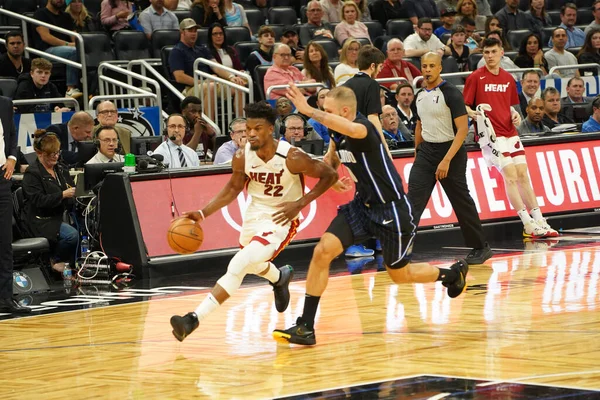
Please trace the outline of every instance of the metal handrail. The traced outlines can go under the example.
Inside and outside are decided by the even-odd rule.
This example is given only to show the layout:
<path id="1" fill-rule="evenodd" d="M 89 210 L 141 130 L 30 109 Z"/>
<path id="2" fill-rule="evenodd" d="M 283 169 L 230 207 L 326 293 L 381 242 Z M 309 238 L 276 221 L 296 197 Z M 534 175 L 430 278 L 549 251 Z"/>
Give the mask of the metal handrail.
<path id="1" fill-rule="evenodd" d="M 553 67 L 549 70 L 548 75 L 551 75 L 557 70 L 578 69 L 583 68 L 597 68 L 600 75 L 600 65 L 596 63 L 587 63 L 585 64 L 565 65 L 557 66 Z"/>
<path id="2" fill-rule="evenodd" d="M 136 94 L 112 95 L 101 95 L 92 97 L 89 101 L 88 105 L 90 109 L 94 109 L 94 103 L 103 101 L 108 100 L 122 99 L 135 98 L 139 99 L 140 98 L 147 98 L 156 99 L 157 95 L 148 91 L 147 93 L 143 94 L 140 93 Z M 161 130 L 163 128 L 161 123 Z"/>
<path id="3" fill-rule="evenodd" d="M 155 80 L 121 67 L 107 62 L 101 62 L 98 68 L 98 79 L 104 83 L 109 83 L 113 85 L 117 88 L 124 89 L 135 92 L 139 94 L 152 93 L 156 94 L 156 102 L 162 114 L 162 98 L 160 84 Z M 128 84 L 103 75 L 105 69 L 117 72 L 127 76 Z M 152 92 L 143 88 L 138 88 L 132 84 L 133 79 L 137 79 L 149 85 L 153 86 L 154 92 Z M 110 95 L 114 96 L 114 94 L 107 94 L 104 85 L 100 85 L 100 96 Z M 140 106 L 136 98 L 135 106 Z"/>
<path id="4" fill-rule="evenodd" d="M 180 100 L 183 100 L 185 97 L 181 91 L 176 88 L 161 74 L 150 64 L 150 60 L 146 60 L 143 59 L 139 60 L 133 60 L 128 63 L 127 68 L 128 70 L 132 70 L 133 66 L 139 65 L 141 68 L 141 74 L 146 76 L 149 71 L 155 80 L 156 79 L 159 83 L 163 85 Z M 213 129 L 217 135 L 221 135 L 222 132 L 218 125 L 208 118 L 204 119 Z M 161 119 L 161 128 L 163 122 Z"/>
<path id="5" fill-rule="evenodd" d="M 311 83 L 301 83 L 295 84 L 296 87 L 301 88 L 316 87 L 327 88 L 327 87 L 324 83 L 320 82 L 315 82 Z M 267 88 L 266 97 L 267 101 L 270 97 L 272 90 L 286 89 L 290 87 L 289 83 L 284 85 L 274 85 Z"/>
<path id="6" fill-rule="evenodd" d="M 398 82 L 409 83 L 408 79 L 404 77 L 391 77 L 389 78 L 376 78 L 375 81 L 377 81 L 379 83 Z"/>
<path id="7" fill-rule="evenodd" d="M 85 53 L 83 37 L 79 33 L 58 27 L 29 17 L 1 8 L 0 9 L 0 13 L 22 21 L 22 32 L 24 41 L 27 46 L 28 42 L 27 23 L 45 27 L 51 30 L 71 36 L 75 38 L 77 43 L 76 49 L 79 53 L 80 62 L 79 63 L 57 56 L 44 52 L 28 46 L 26 48 L 27 51 L 45 58 L 57 61 L 81 70 L 81 76 L 83 99 L 88 98 L 87 67 L 85 63 Z M 84 102 L 84 108 L 87 103 Z"/>
<path id="8" fill-rule="evenodd" d="M 49 98 L 25 99 L 13 100 L 12 102 L 14 106 L 35 104 L 58 103 L 73 103 L 74 105 L 75 112 L 80 111 L 80 107 L 79 102 L 75 99 L 71 97 L 65 97 L 61 98 Z"/>

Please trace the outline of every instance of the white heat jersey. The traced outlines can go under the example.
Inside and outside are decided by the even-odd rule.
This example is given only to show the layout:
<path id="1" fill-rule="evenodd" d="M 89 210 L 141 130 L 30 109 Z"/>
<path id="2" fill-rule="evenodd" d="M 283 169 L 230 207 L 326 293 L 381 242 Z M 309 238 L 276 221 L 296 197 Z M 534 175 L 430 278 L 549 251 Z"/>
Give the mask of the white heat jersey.
<path id="1" fill-rule="evenodd" d="M 287 154 L 292 146 L 287 142 L 280 140 L 274 157 L 266 163 L 257 156 L 256 152 L 251 150 L 249 142 L 245 148 L 245 172 L 249 179 L 246 185 L 248 194 L 252 199 L 246 210 L 244 220 L 251 218 L 266 218 L 271 219 L 271 215 L 278 210 L 278 205 L 284 202 L 296 201 L 304 195 L 304 180 L 302 174 L 292 174 L 288 169 L 286 164 Z"/>

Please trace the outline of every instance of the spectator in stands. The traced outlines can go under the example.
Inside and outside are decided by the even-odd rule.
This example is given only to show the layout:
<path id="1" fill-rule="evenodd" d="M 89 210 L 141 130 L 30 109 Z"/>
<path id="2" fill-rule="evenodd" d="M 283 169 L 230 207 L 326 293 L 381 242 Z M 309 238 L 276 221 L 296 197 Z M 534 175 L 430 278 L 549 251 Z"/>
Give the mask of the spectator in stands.
<path id="1" fill-rule="evenodd" d="M 377 0 L 369 2 L 372 9 L 372 13 L 371 17 L 373 21 L 379 21 L 384 28 L 389 20 L 390 20 L 403 18 L 404 14 L 401 2 L 400 0 Z"/>
<path id="2" fill-rule="evenodd" d="M 450 49 L 441 42 L 437 37 L 433 35 L 433 27 L 431 19 L 425 17 L 418 20 L 416 32 L 407 37 L 404 42 L 405 53 L 407 57 L 420 57 L 430 51 L 435 52 L 441 56 L 450 54 Z"/>
<path id="3" fill-rule="evenodd" d="M 411 135 L 414 135 L 414 131 L 417 123 L 417 116 L 413 109 L 414 105 L 413 103 L 414 99 L 414 90 L 412 84 L 408 83 L 403 83 L 397 87 L 396 94 L 398 116 L 403 125 L 407 128 Z"/>
<path id="4" fill-rule="evenodd" d="M 527 11 L 525 13 L 529 20 L 530 25 L 533 31 L 541 35 L 543 28 L 552 26 L 552 21 L 550 15 L 546 12 L 545 1 L 543 0 L 531 0 L 530 5 L 530 9 Z"/>
<path id="5" fill-rule="evenodd" d="M 400 123 L 399 115 L 396 109 L 390 105 L 384 105 L 382 108 L 382 113 L 380 116 L 384 136 L 389 149 L 393 150 L 398 148 L 398 142 L 414 141 L 413 137 L 404 124 Z"/>
<path id="6" fill-rule="evenodd" d="M 454 26 L 457 12 L 454 8 L 445 8 L 440 11 L 442 25 L 438 27 L 438 28 L 434 30 L 434 35 L 438 37 L 441 41 L 443 35 L 451 33 L 453 26 Z"/>
<path id="7" fill-rule="evenodd" d="M 222 25 L 215 23 L 209 27 L 208 34 L 208 47 L 212 55 L 212 59 L 226 67 L 234 69 L 238 71 L 243 71 L 244 69 L 234 47 L 227 45 L 226 33 Z M 226 76 L 228 81 L 240 86 L 246 87 L 248 83 L 243 77 L 235 75 L 225 71 L 212 70 L 223 78 Z M 231 88 L 231 94 L 235 99 L 237 112 L 241 114 L 244 106 L 245 93 Z"/>
<path id="8" fill-rule="evenodd" d="M 307 124 L 306 120 L 299 114 L 289 114 L 283 121 L 285 128 L 285 135 L 279 140 L 287 141 L 293 145 L 297 142 L 304 140 L 322 140 L 320 136 L 315 132 L 311 125 Z"/>
<path id="9" fill-rule="evenodd" d="M 47 127 L 45 131 L 55 133 L 59 138 L 61 145 L 61 161 L 71 168 L 75 168 L 83 166 L 78 157 L 79 142 L 92 140 L 92 133 L 94 126 L 94 120 L 86 111 L 80 111 L 73 114 L 68 123 L 54 124 Z"/>
<path id="10" fill-rule="evenodd" d="M 304 58 L 304 53 L 305 49 L 299 44 L 299 38 L 298 33 L 294 27 L 288 25 L 284 30 L 280 39 L 280 42 L 289 46 L 292 52 L 292 54 L 296 61 L 303 62 Z"/>
<path id="11" fill-rule="evenodd" d="M 585 28 L 584 33 L 587 35 L 591 29 L 600 29 L 600 0 L 595 0 L 591 8 L 592 13 L 594 17 L 594 20 Z"/>
<path id="12" fill-rule="evenodd" d="M 544 115 L 542 123 L 551 129 L 560 124 L 573 123 L 573 120 L 565 116 L 561 111 L 561 102 L 560 93 L 555 87 L 547 87 L 542 91 L 542 95 L 541 97 L 544 102 Z"/>
<path id="13" fill-rule="evenodd" d="M 168 164 L 168 168 L 181 168 L 198 167 L 200 164 L 198 155 L 194 150 L 187 146 L 183 145 L 183 139 L 186 129 L 186 123 L 184 117 L 180 114 L 171 114 L 167 119 L 166 123 L 167 131 L 167 139 L 158 146 L 153 154 L 161 154 L 164 158 L 163 164 Z"/>
<path id="14" fill-rule="evenodd" d="M 227 26 L 225 7 L 224 2 L 220 0 L 194 0 L 191 10 L 191 16 L 200 27 L 208 27 L 215 23 L 219 23 L 222 26 Z"/>
<path id="15" fill-rule="evenodd" d="M 587 32 L 585 42 L 583 46 L 577 54 L 577 59 L 579 64 L 584 64 L 593 63 L 600 64 L 600 25 L 599 28 L 592 29 Z M 598 75 L 598 68 L 592 68 L 580 68 L 579 73 L 583 76 Z M 600 3 L 598 3 L 598 7 L 600 8 Z"/>
<path id="16" fill-rule="evenodd" d="M 463 19 L 468 18 L 474 21 L 475 29 L 480 31 L 485 29 L 486 16 L 479 14 L 478 10 L 478 6 L 475 0 L 459 0 L 456 8 L 457 12 L 456 23 L 460 23 Z"/>
<path id="17" fill-rule="evenodd" d="M 177 29 L 179 24 L 177 16 L 170 11 L 164 8 L 164 0 L 151 0 L 151 5 L 139 14 L 139 22 L 142 27 L 149 41 L 153 32 L 159 29 Z"/>
<path id="18" fill-rule="evenodd" d="M 99 124 L 95 126 L 94 125 L 93 134 L 95 136 L 98 131 L 101 127 L 113 127 L 117 133 L 123 153 L 126 154 L 130 152 L 131 131 L 116 125 L 119 119 L 117 107 L 110 101 L 101 101 L 96 107 L 96 116 Z"/>
<path id="19" fill-rule="evenodd" d="M 362 22 L 368 22 L 372 21 L 369 9 L 367 5 L 367 0 L 352 0 L 357 6 L 360 12 L 360 17 L 356 19 Z M 343 16 L 343 12 L 340 18 L 344 19 Z"/>
<path id="20" fill-rule="evenodd" d="M 274 90 L 269 94 L 267 93 L 269 88 L 276 85 L 287 85 L 291 82 L 298 83 L 314 83 L 315 79 L 306 79 L 300 70 L 292 65 L 292 60 L 291 49 L 286 44 L 277 43 L 274 48 L 273 57 L 274 64 L 267 70 L 264 79 L 264 85 L 265 93 L 270 100 L 275 100 L 285 95 L 286 89 L 280 89 Z M 300 88 L 300 91 L 307 95 L 316 92 L 315 88 Z"/>
<path id="21" fill-rule="evenodd" d="M 258 32 L 259 49 L 252 52 L 248 57 L 245 68 L 252 76 L 256 67 L 260 65 L 273 65 L 273 49 L 275 42 L 275 34 L 272 28 L 268 26 L 261 26 Z"/>
<path id="22" fill-rule="evenodd" d="M 565 50 L 568 38 L 566 29 L 563 27 L 557 27 L 552 34 L 553 47 L 548 51 L 544 55 L 550 69 L 557 66 L 575 65 L 579 63 L 577 59 L 571 52 Z M 579 71 L 575 68 L 571 69 L 564 69 L 556 71 L 556 73 L 559 77 L 568 78 L 575 76 L 579 76 Z"/>
<path id="23" fill-rule="evenodd" d="M 597 96 L 592 103 L 592 114 L 587 121 L 583 123 L 582 128 L 582 133 L 593 132 L 600 132 L 600 96 Z"/>
<path id="24" fill-rule="evenodd" d="M 451 32 L 451 42 L 449 46 L 451 53 L 452 57 L 456 60 L 457 65 L 460 72 L 465 72 L 470 70 L 469 65 L 469 59 L 470 51 L 469 47 L 465 44 L 466 36 L 465 30 L 463 26 L 459 25 Z"/>
<path id="25" fill-rule="evenodd" d="M 521 82 L 522 91 L 519 95 L 520 107 L 522 115 L 526 115 L 527 111 L 526 110 L 530 100 L 535 97 L 538 97 L 538 92 L 540 88 L 540 81 L 542 76 L 540 72 L 535 70 L 529 70 L 524 72 L 523 71 Z"/>
<path id="26" fill-rule="evenodd" d="M 403 59 L 404 55 L 404 45 L 400 39 L 396 38 L 391 38 L 387 44 L 387 57 L 383 64 L 383 66 L 376 78 L 383 78 L 402 77 L 407 79 L 408 83 L 412 84 L 414 78 L 422 75 L 418 68 L 411 63 Z M 400 81 L 393 82 L 381 82 L 381 85 L 395 92 L 397 88 L 402 82 Z"/>
<path id="27" fill-rule="evenodd" d="M 329 23 L 339 23 L 341 20 L 341 13 L 343 1 L 341 0 L 321 0 L 320 2 L 323 12 L 322 20 Z"/>
<path id="28" fill-rule="evenodd" d="M 525 135 L 538 134 L 542 134 L 546 132 L 550 132 L 550 129 L 542 123 L 544 115 L 544 101 L 538 97 L 530 99 L 526 108 L 526 117 L 517 128 L 517 131 L 520 136 Z"/>
<path id="29" fill-rule="evenodd" d="M 469 48 L 471 53 L 480 53 L 482 49 L 478 46 L 482 40 L 481 36 L 476 31 L 476 24 L 473 18 L 465 17 L 460 20 L 460 25 L 464 27 L 466 36 L 465 43 Z"/>
<path id="30" fill-rule="evenodd" d="M 129 25 L 128 18 L 132 11 L 132 3 L 125 0 L 102 0 L 101 7 L 100 17 L 102 25 L 113 33 L 120 30 L 127 30 L 131 29 Z"/>
<path id="31" fill-rule="evenodd" d="M 485 37 L 492 32 L 498 32 L 504 51 L 512 51 L 512 47 L 507 41 L 503 30 L 501 26 L 500 27 L 500 22 L 498 18 L 494 17 L 490 17 L 486 20 L 485 33 Z"/>
<path id="32" fill-rule="evenodd" d="M 313 128 L 316 133 L 323 139 L 325 146 L 329 145 L 330 138 L 328 128 L 324 126 L 324 125 L 317 121 L 311 118 L 307 121 Z M 326 97 L 330 90 L 331 89 L 325 88 L 320 88 L 317 94 L 317 108 L 323 112 L 323 105 Z"/>
<path id="33" fill-rule="evenodd" d="M 98 24 L 94 16 L 90 15 L 82 0 L 66 0 L 67 7 L 65 12 L 70 15 L 73 20 L 75 24 L 75 30 L 79 33 L 94 32 L 99 30 Z"/>
<path id="34" fill-rule="evenodd" d="M 201 100 L 195 96 L 187 96 L 182 100 L 181 105 L 182 114 L 186 123 L 186 128 L 184 137 L 182 142 L 193 150 L 197 149 L 199 143 L 202 143 L 204 150 L 214 149 L 216 133 L 212 127 L 202 118 L 202 113 Z"/>
<path id="35" fill-rule="evenodd" d="M 74 265 L 75 253 L 79 239 L 79 232 L 71 225 L 63 221 L 63 215 L 73 209 L 73 199 L 75 195 L 75 184 L 67 169 L 58 162 L 60 154 L 61 143 L 56 134 L 47 132 L 43 130 L 37 130 L 34 134 L 33 145 L 38 159 L 26 169 L 22 183 L 24 199 L 24 215 L 27 227 L 34 237 L 46 237 L 51 244 L 51 256 L 50 260 L 52 269 L 58 272 L 62 272 L 66 261 Z"/>
<path id="36" fill-rule="evenodd" d="M 536 33 L 530 33 L 528 36 L 524 37 L 520 45 L 518 55 L 513 62 L 520 68 L 541 68 L 545 76 L 548 72 L 548 64 L 544 56 L 542 48 L 542 42 L 540 36 Z"/>
<path id="37" fill-rule="evenodd" d="M 46 59 L 40 58 L 32 59 L 30 74 L 21 74 L 18 80 L 18 84 L 14 98 L 14 100 L 27 99 L 59 98 L 63 97 L 53 83 L 49 81 L 52 69 L 52 63 Z M 35 113 L 62 112 L 70 111 L 70 109 L 65 107 L 62 103 L 44 103 L 40 104 L 18 105 L 17 110 L 21 113 Z"/>
<path id="38" fill-rule="evenodd" d="M 306 79 L 313 79 L 317 82 L 325 84 L 327 88 L 332 88 L 336 86 L 333 72 L 328 62 L 328 58 L 327 54 L 321 45 L 315 42 L 310 42 L 307 46 L 306 50 L 304 53 L 303 68 L 302 73 Z"/>
<path id="39" fill-rule="evenodd" d="M 566 89 L 567 93 L 567 96 L 561 99 L 562 104 L 575 104 L 588 103 L 594 100 L 589 98 L 584 97 L 585 87 L 583 79 L 579 77 L 574 77 L 568 80 Z"/>
<path id="40" fill-rule="evenodd" d="M 506 4 L 505 7 L 498 11 L 495 15 L 498 19 L 502 28 L 504 34 L 507 34 L 509 31 L 523 29 L 527 29 L 531 30 L 532 26 L 529 19 L 525 13 L 519 9 L 519 0 L 506 0 Z"/>
<path id="41" fill-rule="evenodd" d="M 568 39 L 564 48 L 567 49 L 571 47 L 579 47 L 584 45 L 585 39 L 585 33 L 580 29 L 575 26 L 577 18 L 577 6 L 572 3 L 567 3 L 562 6 L 560 14 L 561 23 L 559 27 L 565 30 Z M 553 48 L 553 38 L 550 38 L 548 46 Z"/>
<path id="42" fill-rule="evenodd" d="M 357 38 L 365 38 L 371 41 L 368 29 L 364 23 L 360 21 L 361 16 L 361 12 L 355 2 L 351 0 L 344 2 L 342 9 L 342 16 L 341 14 L 342 21 L 335 28 L 334 36 L 340 45 L 343 45 L 344 41 L 350 37 Z"/>
<path id="43" fill-rule="evenodd" d="M 227 26 L 245 26 L 249 31 L 251 36 L 253 34 L 247 18 L 246 12 L 243 6 L 230 0 L 222 0 L 224 5 L 225 13 L 225 17 L 227 22 Z"/>
<path id="44" fill-rule="evenodd" d="M 24 47 L 23 34 L 19 31 L 9 31 L 5 36 L 6 53 L 2 54 L 0 57 L 0 76 L 18 78 L 21 73 L 29 74 L 31 67 L 31 60 L 28 58 L 23 56 L 25 45 Z"/>
<path id="45" fill-rule="evenodd" d="M 410 19 L 413 25 L 417 25 L 419 20 L 422 18 L 439 18 L 439 11 L 434 1 L 435 0 L 404 0 L 402 3 L 402 7 L 404 11 L 404 16 L 402 17 Z"/>
<path id="46" fill-rule="evenodd" d="M 229 132 L 231 140 L 222 144 L 216 152 L 213 163 L 216 164 L 221 164 L 230 163 L 233 157 L 237 151 L 245 146 L 247 141 L 246 124 L 246 118 L 236 118 L 229 124 Z"/>
<path id="47" fill-rule="evenodd" d="M 74 39 L 72 36 L 48 30 L 49 28 L 42 26 L 36 26 L 36 49 L 40 50 L 59 57 L 65 58 L 74 62 L 79 62 L 79 58 Z M 75 30 L 74 22 L 71 17 L 62 10 L 64 6 L 64 0 L 48 0 L 46 6 L 35 11 L 34 18 L 40 21 L 71 31 Z M 67 65 L 66 70 L 67 97 L 79 98 L 83 95 L 77 87 L 79 82 L 80 73 L 77 68 Z"/>
<path id="48" fill-rule="evenodd" d="M 306 13 L 308 22 L 302 25 L 300 29 L 300 39 L 301 43 L 305 44 L 312 40 L 325 38 L 330 39 L 334 39 L 333 28 L 328 22 L 322 20 L 323 16 L 323 9 L 319 1 L 313 0 L 307 4 Z M 341 20 L 342 15 L 340 15 Z"/>
<path id="49" fill-rule="evenodd" d="M 339 86 L 359 72 L 357 64 L 358 55 L 361 45 L 359 41 L 353 38 L 348 38 L 342 47 L 340 54 L 340 63 L 335 69 L 334 75 L 336 86 Z"/>
<path id="50" fill-rule="evenodd" d="M 116 130 L 112 127 L 101 127 L 96 132 L 94 139 L 98 148 L 98 152 L 85 164 L 92 164 L 114 162 L 124 162 L 124 157 L 118 153 L 119 149 L 119 141 Z"/>

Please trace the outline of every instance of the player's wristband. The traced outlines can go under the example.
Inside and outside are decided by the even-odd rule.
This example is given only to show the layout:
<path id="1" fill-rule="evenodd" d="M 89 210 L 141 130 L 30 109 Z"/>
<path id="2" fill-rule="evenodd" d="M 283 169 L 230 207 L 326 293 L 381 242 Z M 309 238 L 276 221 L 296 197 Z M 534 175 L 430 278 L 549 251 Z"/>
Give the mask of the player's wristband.
<path id="1" fill-rule="evenodd" d="M 202 210 L 198 210 L 198 211 L 200 214 L 202 218 L 202 220 L 205 220 L 205 218 L 204 214 Z"/>

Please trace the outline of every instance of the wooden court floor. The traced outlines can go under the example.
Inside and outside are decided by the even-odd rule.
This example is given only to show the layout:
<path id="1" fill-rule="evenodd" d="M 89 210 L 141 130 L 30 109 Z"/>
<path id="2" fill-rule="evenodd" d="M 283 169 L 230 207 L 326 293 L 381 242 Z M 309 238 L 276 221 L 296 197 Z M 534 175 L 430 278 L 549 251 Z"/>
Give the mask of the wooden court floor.
<path id="1" fill-rule="evenodd" d="M 267 285 L 244 287 L 181 344 L 171 336 L 168 320 L 172 314 L 193 310 L 206 294 L 201 292 L 131 304 L 0 321 L 0 399 L 215 399 L 268 398 L 288 396 L 422 374 L 442 375 L 600 390 L 600 246 L 593 246 L 544 251 L 544 247 L 531 247 L 523 253 L 494 257 L 485 265 L 472 268 L 468 276 L 469 290 L 459 298 L 450 300 L 441 284 L 394 285 L 384 271 L 332 277 L 322 301 L 316 327 L 317 347 L 290 347 L 276 344 L 271 337 L 272 329 L 290 326 L 302 309 L 304 281 L 292 283 L 292 304 L 283 315 L 274 310 L 271 287 Z"/>

